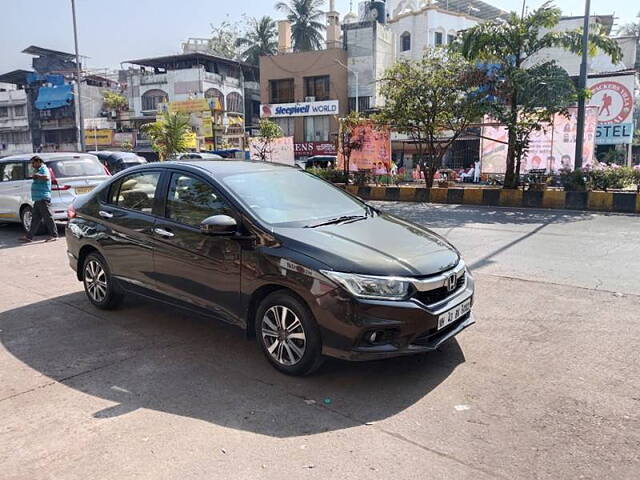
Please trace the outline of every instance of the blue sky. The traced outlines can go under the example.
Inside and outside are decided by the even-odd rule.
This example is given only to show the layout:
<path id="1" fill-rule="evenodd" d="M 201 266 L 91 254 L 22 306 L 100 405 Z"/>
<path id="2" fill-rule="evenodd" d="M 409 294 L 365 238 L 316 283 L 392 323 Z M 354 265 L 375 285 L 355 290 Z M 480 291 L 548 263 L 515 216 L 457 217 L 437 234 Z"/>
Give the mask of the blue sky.
<path id="1" fill-rule="evenodd" d="M 148 57 L 179 52 L 180 43 L 190 36 L 207 36 L 210 32 L 210 24 L 222 22 L 227 17 L 232 20 L 240 20 L 243 14 L 256 17 L 268 14 L 278 19 L 279 15 L 274 9 L 274 0 L 76 0 L 79 28 L 80 53 L 90 57 L 87 65 L 91 68 L 116 67 L 124 60 Z M 0 74 L 16 68 L 30 68 L 31 57 L 20 52 L 30 44 L 66 51 L 73 52 L 73 41 L 70 0 L 2 0 L 2 14 L 0 18 Z M 615 13 L 621 23 L 633 20 L 640 6 L 634 0 L 592 0 L 592 12 L 600 14 Z M 583 0 L 559 0 L 555 3 L 567 14 L 581 15 L 584 7 Z M 520 10 L 522 0 L 484 0 L 506 10 Z M 337 9 L 344 15 L 349 10 L 349 0 L 336 0 Z M 527 0 L 527 4 L 533 7 L 543 2 Z"/>

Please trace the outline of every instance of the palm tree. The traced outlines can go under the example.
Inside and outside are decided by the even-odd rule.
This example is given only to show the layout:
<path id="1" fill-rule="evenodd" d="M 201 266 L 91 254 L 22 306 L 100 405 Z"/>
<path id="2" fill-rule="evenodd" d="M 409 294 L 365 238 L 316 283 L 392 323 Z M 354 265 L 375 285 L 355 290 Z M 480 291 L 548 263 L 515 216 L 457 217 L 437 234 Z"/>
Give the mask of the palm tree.
<path id="1" fill-rule="evenodd" d="M 257 65 L 259 62 L 259 56 L 272 55 L 277 52 L 277 37 L 275 21 L 268 16 L 264 16 L 260 19 L 252 18 L 247 21 L 250 28 L 245 34 L 245 36 L 237 39 L 236 44 L 239 47 L 248 47 L 241 52 L 241 56 L 245 62 Z"/>
<path id="2" fill-rule="evenodd" d="M 512 188 L 518 185 L 520 160 L 528 142 L 528 132 L 525 128 L 526 137 L 522 137 L 521 133 L 527 120 L 520 118 L 519 113 L 523 106 L 532 101 L 529 97 L 530 86 L 536 83 L 536 69 L 543 73 L 559 68 L 553 61 L 540 63 L 538 54 L 544 49 L 551 47 L 560 47 L 576 54 L 582 54 L 582 29 L 559 32 L 552 30 L 560 22 L 561 10 L 553 6 L 552 2 L 546 2 L 539 8 L 523 16 L 512 12 L 504 19 L 479 24 L 462 32 L 457 45 L 464 57 L 471 61 L 483 60 L 500 65 L 501 79 L 498 96 L 503 105 L 496 105 L 495 111 L 501 109 L 503 114 L 499 120 L 508 128 L 509 140 L 505 178 L 505 187 Z M 615 64 L 621 59 L 621 50 L 617 43 L 595 27 L 589 34 L 589 51 L 593 55 L 597 48 L 609 55 Z M 546 113 L 553 113 L 555 105 L 546 105 Z M 537 85 L 550 85 L 546 78 L 541 78 Z M 564 108 L 557 108 L 555 112 L 562 112 Z M 559 78 L 556 73 L 552 78 Z"/>
<path id="3" fill-rule="evenodd" d="M 324 4 L 324 0 L 289 0 L 288 4 L 281 1 L 276 4 L 276 9 L 284 12 L 291 23 L 291 34 L 293 47 L 294 51 L 305 51 L 321 49 L 323 45 L 324 41 L 322 33 L 326 28 L 324 24 L 320 21 L 324 14 L 320 9 Z"/>
<path id="4" fill-rule="evenodd" d="M 159 155 L 161 161 L 166 160 L 176 153 L 187 151 L 187 135 L 191 130 L 189 124 L 189 119 L 186 115 L 179 113 L 173 113 L 165 112 L 153 123 L 143 125 L 142 130 L 151 139 L 153 148 Z"/>

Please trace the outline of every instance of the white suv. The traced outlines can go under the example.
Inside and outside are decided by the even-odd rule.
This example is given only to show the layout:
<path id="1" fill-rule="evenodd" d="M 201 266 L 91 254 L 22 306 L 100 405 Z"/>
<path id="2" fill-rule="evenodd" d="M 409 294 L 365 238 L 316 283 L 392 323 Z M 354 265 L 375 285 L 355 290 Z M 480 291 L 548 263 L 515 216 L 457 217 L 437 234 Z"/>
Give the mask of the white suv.
<path id="1" fill-rule="evenodd" d="M 41 158 L 50 171 L 52 183 L 52 197 L 51 201 L 55 220 L 67 220 L 67 208 L 78 195 L 87 193 L 109 177 L 109 173 L 94 155 L 82 153 L 60 153 L 23 154 L 10 156 L 0 159 L 0 222 L 20 222 L 25 230 L 29 232 L 32 216 L 31 186 L 33 171 L 31 164 L 31 158 L 36 155 Z"/>

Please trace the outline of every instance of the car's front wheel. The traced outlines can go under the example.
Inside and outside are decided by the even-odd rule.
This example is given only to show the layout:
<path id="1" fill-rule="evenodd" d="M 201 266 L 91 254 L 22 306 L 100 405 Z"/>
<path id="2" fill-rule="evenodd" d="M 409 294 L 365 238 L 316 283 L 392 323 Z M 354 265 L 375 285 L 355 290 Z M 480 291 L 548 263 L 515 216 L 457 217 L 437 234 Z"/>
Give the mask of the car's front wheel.
<path id="1" fill-rule="evenodd" d="M 83 281 L 85 292 L 90 302 L 98 308 L 106 310 L 116 308 L 122 300 L 122 294 L 117 290 L 107 264 L 103 257 L 99 254 L 94 252 L 88 255 L 85 259 L 83 265 Z"/>
<path id="2" fill-rule="evenodd" d="M 296 297 L 285 291 L 277 291 L 265 297 L 257 311 L 256 324 L 257 339 L 266 357 L 274 367 L 284 373 L 291 375 L 306 375 L 314 371 L 322 364 L 323 358 L 321 354 L 321 340 L 319 330 L 316 322 L 308 308 Z"/>

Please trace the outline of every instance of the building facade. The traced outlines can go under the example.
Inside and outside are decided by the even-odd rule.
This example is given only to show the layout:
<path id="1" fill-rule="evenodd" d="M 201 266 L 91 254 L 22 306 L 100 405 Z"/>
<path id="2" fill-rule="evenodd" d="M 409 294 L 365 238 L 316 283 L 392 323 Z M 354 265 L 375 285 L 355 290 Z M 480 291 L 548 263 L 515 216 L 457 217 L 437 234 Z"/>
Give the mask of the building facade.
<path id="1" fill-rule="evenodd" d="M 32 151 L 32 144 L 27 113 L 27 97 L 25 89 L 19 89 L 11 84 L 7 84 L 3 87 L 0 87 L 0 156 L 2 156 Z"/>

